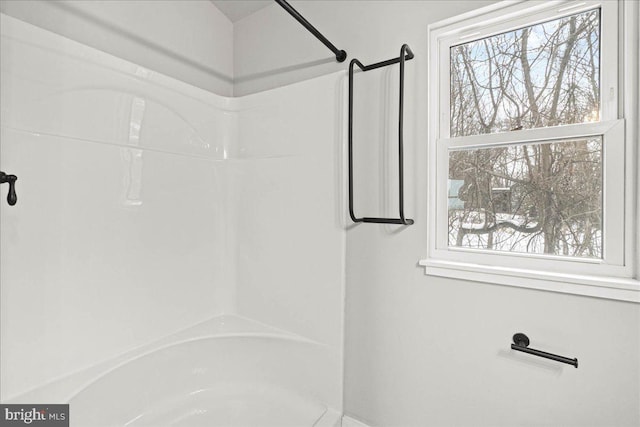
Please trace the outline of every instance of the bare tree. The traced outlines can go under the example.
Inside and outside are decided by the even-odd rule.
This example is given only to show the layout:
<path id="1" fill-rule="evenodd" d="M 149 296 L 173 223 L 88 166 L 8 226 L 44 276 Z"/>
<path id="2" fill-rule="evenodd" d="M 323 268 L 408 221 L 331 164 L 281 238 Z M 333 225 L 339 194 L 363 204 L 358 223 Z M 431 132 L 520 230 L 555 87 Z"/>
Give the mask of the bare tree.
<path id="1" fill-rule="evenodd" d="M 599 137 L 578 140 L 453 151 L 449 160 L 449 179 L 463 182 L 457 197 L 464 202 L 464 209 L 450 209 L 449 220 L 450 245 L 576 256 L 601 257 L 602 209 L 602 142 Z M 597 120 L 600 103 L 599 72 L 599 10 L 593 10 L 579 14 L 460 45 L 451 48 L 450 119 L 452 136 L 464 136 L 570 124 Z"/>

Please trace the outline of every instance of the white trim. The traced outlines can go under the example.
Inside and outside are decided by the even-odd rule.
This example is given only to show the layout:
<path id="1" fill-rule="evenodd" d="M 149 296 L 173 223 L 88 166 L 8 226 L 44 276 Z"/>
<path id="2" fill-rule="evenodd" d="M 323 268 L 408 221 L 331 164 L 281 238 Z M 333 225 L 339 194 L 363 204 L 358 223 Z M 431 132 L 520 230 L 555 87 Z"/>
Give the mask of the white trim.
<path id="1" fill-rule="evenodd" d="M 419 265 L 425 267 L 425 275 L 458 279 L 462 280 L 542 290 L 560 293 L 580 295 L 608 299 L 640 303 L 640 281 L 633 279 L 626 279 L 566 274 L 551 273 L 544 271 L 535 271 L 522 269 L 501 267 L 430 259 L 419 261 Z"/>
<path id="2" fill-rule="evenodd" d="M 600 87 L 601 91 L 600 108 L 600 120 L 612 120 L 624 117 L 623 110 L 619 104 L 620 90 L 619 77 L 622 67 L 618 66 L 618 73 L 610 73 L 604 72 L 605 67 L 609 67 L 609 64 L 619 64 L 619 47 L 622 43 L 622 33 L 618 29 L 621 20 L 620 15 L 622 7 L 611 7 L 616 6 L 618 2 L 604 1 L 601 6 L 600 27 L 601 25 L 600 42 L 601 46 L 600 55 Z M 613 28 L 619 31 L 604 31 L 603 28 Z"/>
<path id="3" fill-rule="evenodd" d="M 420 261 L 427 275 L 431 275 L 628 301 L 640 302 L 640 238 L 637 234 L 640 229 L 640 200 L 638 196 L 640 155 L 638 136 L 640 132 L 638 97 L 640 90 L 638 79 L 638 19 L 640 6 L 635 2 L 577 1 L 505 1 L 430 25 L 429 32 L 428 55 L 430 66 L 428 72 L 429 101 L 428 186 L 428 236 L 427 259 Z M 437 232 L 438 216 L 442 217 L 442 186 L 448 175 L 448 149 L 487 148 L 494 145 L 573 138 L 590 135 L 599 135 L 622 142 L 613 146 L 603 143 L 604 211 L 603 231 L 605 236 L 602 260 L 570 260 L 565 257 L 521 255 L 487 251 L 466 251 L 462 248 L 448 249 L 448 241 L 442 246 L 442 231 Z M 442 108 L 449 103 L 448 87 L 440 81 L 448 79 L 448 46 L 468 42 L 494 34 L 552 19 L 595 8 L 602 7 L 601 25 L 615 31 L 602 31 L 601 71 L 601 122 L 482 135 L 454 138 L 449 138 L 449 109 Z M 508 262 L 522 266 L 523 259 L 530 263 L 519 269 L 508 268 Z M 624 159 L 624 167 L 608 162 L 613 158 Z M 607 73 L 604 66 L 619 66 L 617 73 Z M 624 242 L 613 249 L 611 240 Z M 606 235 L 617 237 L 607 241 Z M 617 31 L 619 22 L 623 31 Z M 617 45 L 618 49 L 606 49 Z"/>
<path id="4" fill-rule="evenodd" d="M 487 148 L 509 144 L 534 143 L 542 143 L 555 140 L 577 139 L 586 137 L 604 135 L 621 124 L 623 120 L 616 120 L 541 128 L 537 128 L 518 131 L 506 132 L 491 134 L 482 134 L 470 136 L 450 138 L 443 138 L 436 141 L 436 144 L 447 145 L 450 149 L 461 148 L 467 149 L 482 148 Z"/>
<path id="5" fill-rule="evenodd" d="M 436 38 L 445 39 L 449 42 L 459 41 L 461 43 L 483 38 L 524 27 L 575 14 L 601 6 L 606 0 L 577 1 L 573 0 L 548 0 L 544 1 L 536 0 L 518 0 L 514 1 L 504 1 L 429 25 L 430 30 L 436 33 Z M 575 4 L 576 7 L 569 9 L 561 7 L 565 4 Z M 495 14 L 498 10 L 501 14 Z"/>
<path id="6" fill-rule="evenodd" d="M 628 201 L 625 212 L 626 219 L 635 219 L 635 234 L 627 233 L 627 238 L 625 242 L 625 250 L 631 254 L 631 258 L 635 263 L 635 277 L 640 279 L 640 155 L 640 97 L 640 68 L 639 64 L 640 58 L 640 2 L 633 2 L 624 2 L 622 10 L 623 15 L 624 37 L 621 44 L 621 58 L 623 63 L 621 67 L 623 74 L 621 78 L 622 85 L 625 89 L 620 98 L 626 116 L 633 119 L 627 120 L 625 131 L 626 135 L 626 162 L 625 166 L 627 175 L 631 176 L 630 183 L 626 188 L 625 198 Z"/>

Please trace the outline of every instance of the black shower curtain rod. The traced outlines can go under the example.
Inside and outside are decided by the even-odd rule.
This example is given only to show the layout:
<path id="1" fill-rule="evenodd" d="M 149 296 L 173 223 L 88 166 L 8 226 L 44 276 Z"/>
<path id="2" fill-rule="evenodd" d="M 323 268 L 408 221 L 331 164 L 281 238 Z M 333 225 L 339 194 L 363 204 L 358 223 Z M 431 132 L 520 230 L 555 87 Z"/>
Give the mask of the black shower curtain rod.
<path id="1" fill-rule="evenodd" d="M 347 54 L 344 50 L 340 50 L 337 48 L 312 25 L 296 10 L 285 0 L 274 0 L 300 23 L 328 48 L 334 53 L 338 62 L 343 62 L 347 58 Z"/>

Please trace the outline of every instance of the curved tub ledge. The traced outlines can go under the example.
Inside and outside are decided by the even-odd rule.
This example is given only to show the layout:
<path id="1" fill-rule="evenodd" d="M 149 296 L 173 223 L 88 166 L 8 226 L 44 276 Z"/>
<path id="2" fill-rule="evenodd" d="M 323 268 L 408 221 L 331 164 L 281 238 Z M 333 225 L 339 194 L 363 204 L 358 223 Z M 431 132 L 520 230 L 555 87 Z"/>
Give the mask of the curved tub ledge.
<path id="1" fill-rule="evenodd" d="M 214 387 L 175 397 L 167 401 L 161 401 L 123 425 L 133 427 L 167 425 L 225 427 L 259 426 L 264 427 L 283 427 L 314 426 L 323 416 L 328 408 L 316 401 L 306 399 L 297 393 L 271 384 L 259 383 L 219 383 Z"/>
<path id="2" fill-rule="evenodd" d="M 38 403 L 67 402 L 82 389 L 86 387 L 98 378 L 126 363 L 163 348 L 194 340 L 210 338 L 255 337 L 275 337 L 314 344 L 315 343 L 299 336 L 241 316 L 233 315 L 221 315 L 212 318 L 137 348 L 131 350 L 121 355 L 59 378 L 23 394 L 7 399 L 5 403 Z"/>
<path id="3" fill-rule="evenodd" d="M 133 357 L 96 377 L 75 393 L 69 402 L 73 410 L 73 420 L 81 426 L 159 426 L 163 425 L 216 427 L 220 426 L 293 427 L 312 426 L 319 422 L 327 410 L 335 387 L 335 380 L 321 368 L 331 362 L 326 347 L 300 337 L 271 331 L 242 329 L 234 332 L 225 331 L 215 334 L 199 334 L 195 337 L 182 335 L 172 343 Z"/>

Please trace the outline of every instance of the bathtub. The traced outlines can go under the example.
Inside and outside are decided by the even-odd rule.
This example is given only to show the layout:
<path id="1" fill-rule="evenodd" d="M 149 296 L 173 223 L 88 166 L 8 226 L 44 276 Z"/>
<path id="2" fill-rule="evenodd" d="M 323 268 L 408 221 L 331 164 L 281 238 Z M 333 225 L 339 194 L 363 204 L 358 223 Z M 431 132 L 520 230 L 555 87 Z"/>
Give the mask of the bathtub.
<path id="1" fill-rule="evenodd" d="M 269 427 L 340 426 L 341 413 L 335 409 L 339 402 L 330 402 L 339 384 L 321 367 L 339 363 L 325 345 L 236 316 L 220 316 L 154 343 L 55 382 L 15 401 L 52 401 L 53 395 L 70 404 L 70 423 L 72 427 L 135 426 Z"/>

